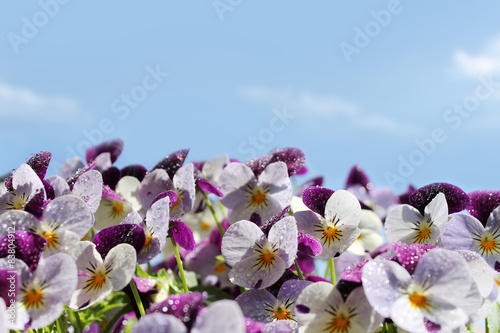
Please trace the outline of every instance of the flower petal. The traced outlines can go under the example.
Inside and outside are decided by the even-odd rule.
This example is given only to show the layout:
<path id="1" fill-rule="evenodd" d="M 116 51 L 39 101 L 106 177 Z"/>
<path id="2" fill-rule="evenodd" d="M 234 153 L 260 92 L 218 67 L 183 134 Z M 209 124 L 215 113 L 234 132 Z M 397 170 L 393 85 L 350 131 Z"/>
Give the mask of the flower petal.
<path id="1" fill-rule="evenodd" d="M 253 250 L 252 249 L 255 243 L 265 238 L 264 234 L 256 224 L 249 221 L 239 221 L 230 226 L 225 233 L 222 242 L 221 248 L 222 254 L 228 265 L 233 266 L 243 259 L 253 254 Z"/>
<path id="2" fill-rule="evenodd" d="M 183 322 L 171 315 L 160 313 L 153 313 L 140 318 L 138 322 L 134 324 L 131 333 L 141 333 L 145 332 L 152 333 L 187 333 L 187 329 Z"/>
<path id="3" fill-rule="evenodd" d="M 103 258 L 105 258 L 111 249 L 120 244 L 124 243 L 132 245 L 138 253 L 143 248 L 145 241 L 145 235 L 142 227 L 135 224 L 121 224 L 106 228 L 97 233 L 94 238 L 94 242 L 96 245 L 96 250 L 100 253 Z"/>
<path id="4" fill-rule="evenodd" d="M 326 204 L 328 200 L 332 195 L 334 191 L 323 187 L 317 186 L 313 186 L 315 187 L 310 187 L 303 192 L 302 199 L 306 206 L 313 211 L 324 217 Z"/>
<path id="5" fill-rule="evenodd" d="M 166 157 L 155 165 L 152 170 L 161 169 L 165 170 L 171 179 L 172 179 L 177 171 L 182 167 L 189 152 L 189 149 L 182 149 L 177 151 L 176 151 Z"/>
<path id="6" fill-rule="evenodd" d="M 470 199 L 465 192 L 456 186 L 446 183 L 433 183 L 420 188 L 411 194 L 409 199 L 411 205 L 423 213 L 425 208 L 440 191 L 445 195 L 448 206 L 449 214 L 459 212 L 470 206 Z"/>
<path id="7" fill-rule="evenodd" d="M 87 149 L 86 154 L 86 158 L 87 162 L 91 162 L 98 156 L 103 153 L 110 153 L 111 162 L 114 163 L 118 158 L 122 152 L 124 143 L 121 139 L 115 139 L 113 140 L 107 141 L 91 147 Z"/>
<path id="8" fill-rule="evenodd" d="M 494 209 L 500 206 L 500 191 L 484 190 L 479 190 L 477 191 L 473 191 L 468 194 L 471 200 L 471 203 L 467 210 L 470 214 L 476 218 L 485 226 L 490 215 Z"/>
<path id="9" fill-rule="evenodd" d="M 223 332 L 240 333 L 246 333 L 246 329 L 243 315 L 240 308 L 236 302 L 231 300 L 219 300 L 209 305 L 203 312 L 199 314 L 191 330 L 191 333 L 219 333 Z M 220 320 L 220 314 L 224 314 L 225 320 Z"/>

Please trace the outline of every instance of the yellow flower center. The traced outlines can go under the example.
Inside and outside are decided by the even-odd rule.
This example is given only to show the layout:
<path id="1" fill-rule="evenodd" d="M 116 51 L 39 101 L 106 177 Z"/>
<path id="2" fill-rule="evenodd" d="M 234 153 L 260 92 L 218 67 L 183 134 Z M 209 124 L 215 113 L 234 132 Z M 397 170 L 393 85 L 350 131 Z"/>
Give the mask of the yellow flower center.
<path id="1" fill-rule="evenodd" d="M 269 268 L 273 266 L 275 262 L 275 254 L 277 250 L 276 246 L 274 245 L 267 244 L 263 246 L 262 246 L 257 243 L 256 242 L 256 246 L 255 251 L 258 253 L 257 260 L 253 267 L 258 266 L 259 270 L 263 268 Z"/>
<path id="2" fill-rule="evenodd" d="M 43 304 L 43 293 L 41 288 L 32 287 L 25 291 L 25 293 L 22 302 L 26 309 L 34 308 L 38 308 L 42 306 Z"/>
<path id="3" fill-rule="evenodd" d="M 219 275 L 224 273 L 226 270 L 226 264 L 225 266 L 224 262 L 217 260 L 215 263 L 215 269 L 214 267 L 215 273 Z"/>
<path id="4" fill-rule="evenodd" d="M 340 313 L 342 314 L 335 315 L 327 326 L 326 331 L 331 333 L 335 333 L 339 332 L 343 333 L 347 333 L 349 329 L 350 323 L 350 318 L 348 314 L 346 314 Z"/>
<path id="5" fill-rule="evenodd" d="M 277 307 L 273 312 L 274 319 L 277 320 L 291 320 L 293 319 L 293 315 L 285 308 L 281 307 Z"/>
<path id="6" fill-rule="evenodd" d="M 255 207 L 255 206 L 262 207 L 267 205 L 267 196 L 266 192 L 258 188 L 256 188 L 252 194 L 250 204 L 250 206 Z"/>
<path id="7" fill-rule="evenodd" d="M 333 226 L 330 225 L 324 228 L 323 229 L 323 235 L 321 238 L 323 241 L 323 245 L 328 244 L 329 245 L 333 242 L 340 240 L 342 236 L 342 234 L 337 228 L 335 225 Z"/>
<path id="8" fill-rule="evenodd" d="M 208 221 L 203 220 L 202 222 L 201 220 L 200 226 L 202 230 L 206 230 L 205 231 L 210 229 L 211 225 Z"/>
<path id="9" fill-rule="evenodd" d="M 431 220 L 427 220 L 418 224 L 419 223 L 417 223 L 415 228 L 412 229 L 416 231 L 416 235 L 413 240 L 414 243 L 426 243 L 430 240 L 431 234 L 431 227 L 433 223 Z"/>
<path id="10" fill-rule="evenodd" d="M 421 292 L 416 292 L 416 291 L 408 295 L 409 296 L 410 304 L 414 307 L 416 308 L 425 309 L 428 307 L 427 300 L 423 293 Z"/>
<path id="11" fill-rule="evenodd" d="M 145 239 L 145 243 L 144 244 L 143 249 L 148 249 L 151 244 L 153 239 L 152 235 L 147 235 Z"/>
<path id="12" fill-rule="evenodd" d="M 493 252 L 498 252 L 498 246 L 497 242 L 495 238 L 487 235 L 483 236 L 480 242 L 480 247 L 483 254 L 485 254 L 483 253 L 489 254 Z"/>
<path id="13" fill-rule="evenodd" d="M 6 207 L 4 207 L 8 210 L 22 210 L 29 196 L 24 193 L 19 193 L 21 194 L 16 195 L 6 203 Z"/>
<path id="14" fill-rule="evenodd" d="M 111 213 L 112 217 L 116 217 L 122 215 L 124 211 L 124 206 L 123 202 L 117 200 L 113 200 L 112 202 Z"/>
<path id="15" fill-rule="evenodd" d="M 44 230 L 43 232 L 42 230 L 41 236 L 45 238 L 47 241 L 47 246 L 50 248 L 55 248 L 59 246 L 60 244 L 58 238 L 58 237 L 54 232 L 53 230 Z"/>
<path id="16" fill-rule="evenodd" d="M 105 269 L 103 266 L 96 268 L 92 263 L 88 263 L 92 266 L 91 267 L 86 269 L 91 273 L 89 278 L 86 282 L 84 289 L 87 290 L 98 290 L 102 289 L 110 272 L 111 272 L 111 267 L 109 266 L 108 265 Z"/>

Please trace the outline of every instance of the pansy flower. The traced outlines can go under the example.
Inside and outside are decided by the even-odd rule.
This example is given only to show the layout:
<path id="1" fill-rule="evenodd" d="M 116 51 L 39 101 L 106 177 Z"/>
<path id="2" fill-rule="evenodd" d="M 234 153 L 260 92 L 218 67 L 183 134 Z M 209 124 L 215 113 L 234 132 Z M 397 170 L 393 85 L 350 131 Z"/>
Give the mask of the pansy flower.
<path id="1" fill-rule="evenodd" d="M 331 190 L 319 187 L 312 187 L 304 192 L 303 198 L 304 202 L 311 210 L 298 212 L 293 215 L 297 221 L 298 228 L 313 236 L 320 241 L 323 247 L 322 253 L 315 257 L 321 259 L 328 259 L 333 258 L 341 254 L 357 239 L 360 234 L 359 225 L 361 213 L 361 207 L 356 197 L 347 191 L 341 190 L 334 192 Z"/>
<path id="2" fill-rule="evenodd" d="M 260 289 L 268 287 L 275 283 L 282 276 L 286 269 L 293 264 L 297 254 L 297 227 L 295 219 L 290 216 L 279 221 L 272 226 L 267 237 L 263 232 L 255 223 L 243 220 L 235 223 L 228 228 L 222 240 L 222 255 L 226 261 L 232 268 L 228 275 L 231 282 L 242 287 Z"/>
<path id="3" fill-rule="evenodd" d="M 221 250 L 217 245 L 206 240 L 197 244 L 194 250 L 186 255 L 184 261 L 185 267 L 187 270 L 195 272 L 200 275 L 201 280 L 203 285 L 217 285 L 221 288 L 231 287 L 233 286 L 228 279 L 229 268 L 221 256 Z"/>
<path id="4" fill-rule="evenodd" d="M 424 209 L 424 214 L 414 207 L 409 205 L 398 205 L 389 210 L 385 223 L 385 234 L 389 243 L 400 241 L 408 244 L 415 243 L 421 243 L 434 244 L 443 233 L 448 220 L 448 207 L 445 195 L 439 192 Z"/>
<path id="5" fill-rule="evenodd" d="M 10 190 L 8 185 L 5 189 L 0 188 L 0 214 L 8 210 L 18 210 L 25 209 L 29 202 L 37 198 L 37 196 L 41 196 L 41 206 L 47 198 L 46 195 L 44 186 L 42 181 L 32 168 L 27 164 L 22 164 L 19 168 L 15 170 L 12 178 L 12 182 Z"/>
<path id="6" fill-rule="evenodd" d="M 69 304 L 70 308 L 77 310 L 85 309 L 96 303 L 101 301 L 113 291 L 117 291 L 123 289 L 130 281 L 135 271 L 136 263 L 136 251 L 130 244 L 120 244 L 110 250 L 105 257 L 104 260 L 96 249 L 95 244 L 84 241 L 76 244 L 71 254 L 76 262 L 79 271 L 78 278 L 78 284 Z"/>
<path id="7" fill-rule="evenodd" d="M 381 316 L 391 318 L 398 327 L 411 332 L 426 332 L 429 326 L 446 331 L 455 329 L 467 323 L 471 314 L 481 306 L 482 298 L 468 269 L 466 261 L 458 254 L 444 249 L 433 249 L 421 256 L 412 276 L 405 269 L 395 262 L 386 260 L 376 260 L 368 262 L 363 268 L 363 285 L 368 301 Z"/>
<path id="8" fill-rule="evenodd" d="M 363 332 L 372 333 L 378 330 L 383 321 L 382 317 L 376 313 L 367 301 L 363 288 L 359 287 L 355 289 L 344 299 L 341 294 L 332 284 L 324 282 L 317 282 L 306 287 L 301 293 L 296 302 L 296 310 L 299 323 L 303 325 L 300 332 L 309 333 L 321 332 L 336 333 Z"/>
<path id="9" fill-rule="evenodd" d="M 138 194 L 144 209 L 148 208 L 159 194 L 168 190 L 174 191 L 177 195 L 177 199 L 172 205 L 170 209 L 170 216 L 178 217 L 192 210 L 194 205 L 195 193 L 194 168 L 192 162 L 179 168 L 171 179 L 166 170 L 159 168 L 155 169 L 147 174 L 142 181 Z"/>
<path id="10" fill-rule="evenodd" d="M 292 188 L 288 173 L 287 165 L 283 162 L 276 162 L 268 165 L 257 178 L 254 173 L 247 165 L 240 163 L 230 163 L 223 171 L 219 179 L 221 190 L 224 196 L 221 200 L 222 204 L 231 210 L 229 217 L 230 222 L 235 222 L 241 220 L 249 220 L 254 222 L 258 225 L 265 221 L 273 215 L 278 213 L 288 206 L 292 197 Z"/>
<path id="11" fill-rule="evenodd" d="M 500 272 L 500 206 L 492 211 L 487 220 L 485 226 L 476 218 L 470 215 L 462 214 L 454 215 L 449 222 L 443 235 L 440 239 L 440 244 L 444 247 L 455 250 L 469 250 L 480 254 L 492 268 Z"/>
<path id="12" fill-rule="evenodd" d="M 99 230 L 103 229 L 107 227 L 119 224 L 132 210 L 129 204 L 122 199 L 118 194 L 106 185 L 103 185 L 102 198 L 99 207 L 95 213 L 95 227 Z"/>
<path id="13" fill-rule="evenodd" d="M 240 306 L 245 316 L 257 321 L 267 323 L 280 320 L 284 320 L 297 321 L 295 310 L 295 305 L 297 298 L 304 288 L 313 283 L 309 281 L 295 280 L 289 280 L 283 283 L 276 297 L 267 290 L 249 290 L 238 296 L 235 300 Z"/>
<path id="14" fill-rule="evenodd" d="M 19 279 L 19 291 L 17 295 L 15 324 L 10 326 L 11 329 L 22 330 L 26 328 L 41 328 L 51 324 L 63 313 L 63 304 L 67 304 L 76 286 L 77 280 L 77 269 L 75 263 L 71 257 L 66 254 L 60 253 L 41 260 L 37 268 L 34 272 L 30 272 L 28 268 L 24 262 L 16 260 L 16 269 Z M 0 259 L 0 269 L 7 269 L 12 265 L 5 259 Z"/>

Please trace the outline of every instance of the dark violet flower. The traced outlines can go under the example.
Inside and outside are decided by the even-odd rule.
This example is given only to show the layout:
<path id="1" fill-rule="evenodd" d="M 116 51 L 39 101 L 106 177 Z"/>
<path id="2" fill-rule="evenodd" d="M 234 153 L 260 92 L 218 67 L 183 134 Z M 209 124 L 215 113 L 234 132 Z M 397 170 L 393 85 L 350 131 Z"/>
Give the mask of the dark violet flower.
<path id="1" fill-rule="evenodd" d="M 45 188 L 42 181 L 29 165 L 23 164 L 17 169 L 16 169 L 12 177 L 12 189 L 9 191 L 1 187 L 0 188 L 0 214 L 8 210 L 19 210 L 24 209 L 25 205 L 39 193 L 41 193 L 43 200 L 46 200 Z"/>
<path id="2" fill-rule="evenodd" d="M 147 209 L 158 195 L 168 190 L 176 191 L 177 195 L 177 201 L 173 203 L 170 209 L 170 216 L 174 217 L 178 217 L 192 210 L 194 205 L 195 195 L 194 166 L 190 163 L 179 168 L 175 173 L 172 180 L 167 172 L 161 168 L 157 168 L 147 174 L 146 175 L 141 183 L 141 186 L 138 193 L 143 208 Z"/>
<path id="3" fill-rule="evenodd" d="M 238 163 L 230 163 L 223 171 L 219 179 L 221 190 L 224 196 L 221 200 L 222 204 L 231 209 L 229 217 L 230 222 L 235 222 L 241 220 L 250 220 L 254 217 L 260 221 L 265 221 L 274 215 L 282 211 L 285 207 L 289 205 L 292 197 L 292 189 L 290 180 L 288 176 L 286 163 L 281 162 L 277 162 L 268 165 L 260 175 L 256 177 L 250 168 L 244 164 Z"/>
<path id="4" fill-rule="evenodd" d="M 409 197 L 410 204 L 423 214 L 426 206 L 440 193 L 444 194 L 447 202 L 448 214 L 459 212 L 469 207 L 470 203 L 470 198 L 465 192 L 456 186 L 446 183 L 433 183 L 415 190 Z"/>
<path id="5" fill-rule="evenodd" d="M 380 315 L 393 320 L 398 327 L 411 332 L 425 332 L 429 322 L 440 326 L 443 331 L 450 331 L 466 324 L 469 320 L 469 316 L 477 311 L 482 303 L 482 298 L 474 280 L 469 271 L 465 260 L 457 253 L 443 249 L 433 249 L 422 256 L 412 276 L 405 269 L 395 262 L 386 260 L 372 260 L 363 267 L 363 285 L 368 301 Z"/>
<path id="6" fill-rule="evenodd" d="M 10 329 L 23 330 L 27 328 L 35 329 L 50 325 L 63 313 L 63 304 L 66 304 L 75 289 L 77 282 L 77 269 L 73 260 L 69 255 L 60 253 L 41 260 L 37 268 L 34 272 L 30 272 L 27 266 L 22 261 L 16 261 L 16 270 L 18 273 L 20 287 L 17 295 L 15 324 L 10 326 Z M 0 259 L 0 269 L 5 269 L 11 266 L 6 259 Z"/>
<path id="7" fill-rule="evenodd" d="M 500 191 L 482 190 L 478 191 L 474 191 L 468 194 L 471 200 L 471 203 L 467 210 L 470 214 L 481 222 L 485 226 L 492 211 L 500 205 Z"/>
<path id="8" fill-rule="evenodd" d="M 409 245 L 401 242 L 397 242 L 392 244 L 392 248 L 397 260 L 397 262 L 411 274 L 413 274 L 418 263 L 422 255 L 435 248 L 437 246 L 426 244 L 422 244 L 414 243 Z"/>
<path id="9" fill-rule="evenodd" d="M 159 303 L 152 304 L 147 311 L 146 315 L 154 313 L 161 313 L 171 315 L 180 320 L 189 329 L 192 325 L 204 303 L 207 297 L 207 293 L 192 292 L 185 294 L 177 294 L 171 295 L 165 300 Z"/>
<path id="10" fill-rule="evenodd" d="M 498 207 L 490 214 L 485 227 L 479 220 L 472 216 L 464 214 L 454 214 L 448 223 L 444 232 L 439 241 L 439 244 L 446 248 L 456 250 L 469 250 L 480 254 L 492 268 L 500 272 L 500 207 Z"/>
<path id="11" fill-rule="evenodd" d="M 236 298 L 235 300 L 240 306 L 245 317 L 248 317 L 254 320 L 266 323 L 281 320 L 297 321 L 295 310 L 295 303 L 297 298 L 304 288 L 311 284 L 313 282 L 301 280 L 289 280 L 284 282 L 279 291 L 277 297 L 273 296 L 269 291 L 261 289 L 262 290 L 250 290 L 245 292 Z"/>
<path id="12" fill-rule="evenodd" d="M 307 333 L 326 332 L 330 333 L 345 332 L 363 332 L 372 333 L 378 330 L 384 319 L 375 312 L 366 299 L 365 293 L 362 287 L 358 287 L 351 292 L 345 301 L 340 293 L 332 284 L 323 282 L 317 282 L 306 287 L 299 296 L 296 302 L 296 310 L 299 321 L 302 325 L 301 332 Z"/>
<path id="13" fill-rule="evenodd" d="M 71 297 L 69 307 L 76 310 L 85 309 L 107 297 L 113 291 L 117 291 L 123 289 L 130 281 L 134 274 L 137 261 L 135 248 L 128 244 L 122 244 L 118 245 L 109 251 L 104 260 L 97 251 L 94 244 L 86 241 L 75 244 L 71 254 L 76 262 L 79 271 L 78 278 L 78 284 L 75 291 Z"/>
<path id="14" fill-rule="evenodd" d="M 423 216 L 415 207 L 408 205 L 398 205 L 389 210 L 385 223 L 385 234 L 388 242 L 391 243 L 399 241 L 409 244 L 414 243 L 420 243 L 435 244 L 437 240 L 443 233 L 448 221 L 448 208 L 446 199 L 444 193 L 438 193 L 425 208 Z"/>
<path id="15" fill-rule="evenodd" d="M 260 228 L 250 221 L 240 221 L 230 226 L 224 235 L 222 242 L 222 254 L 226 261 L 232 268 L 228 275 L 231 282 L 242 287 L 260 289 L 268 287 L 275 283 L 282 276 L 286 269 L 293 264 L 297 254 L 297 228 L 295 219 L 292 217 L 286 217 L 275 224 L 269 232 L 268 238 L 266 237 Z"/>
<path id="16" fill-rule="evenodd" d="M 339 190 L 332 194 L 326 202 L 324 210 L 321 215 L 313 211 L 301 211 L 293 214 L 297 221 L 298 228 L 313 236 L 321 242 L 323 247 L 322 253 L 315 258 L 324 259 L 328 259 L 333 258 L 341 254 L 350 247 L 360 234 L 358 226 L 360 222 L 361 208 L 358 200 L 350 193 L 344 190 Z M 318 196 L 321 203 L 316 205 L 312 204 L 314 198 L 307 198 L 312 203 L 308 205 L 318 210 L 323 206 L 324 196 Z"/>

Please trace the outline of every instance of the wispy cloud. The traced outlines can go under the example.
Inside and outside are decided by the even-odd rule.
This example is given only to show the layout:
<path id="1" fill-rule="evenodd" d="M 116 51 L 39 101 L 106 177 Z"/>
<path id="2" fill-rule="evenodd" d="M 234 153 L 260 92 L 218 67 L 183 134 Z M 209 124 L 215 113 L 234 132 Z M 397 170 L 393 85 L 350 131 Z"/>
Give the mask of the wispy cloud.
<path id="1" fill-rule="evenodd" d="M 463 74 L 473 77 L 496 74 L 500 74 L 500 34 L 494 38 L 490 39 L 483 47 L 480 53 L 473 55 L 466 51 L 461 49 L 456 50 L 453 55 L 455 63 L 457 66 L 459 71 Z"/>
<path id="2" fill-rule="evenodd" d="M 307 91 L 297 93 L 293 93 L 291 89 L 272 89 L 260 86 L 243 87 L 239 91 L 240 95 L 252 101 L 273 104 L 276 106 L 286 105 L 289 110 L 299 112 L 304 112 L 321 116 L 330 117 L 335 117 L 341 115 L 353 116 L 359 114 L 359 109 L 357 105 L 330 94 L 324 95 L 315 94 Z"/>
<path id="3" fill-rule="evenodd" d="M 405 136 L 417 133 L 419 129 L 415 126 L 405 124 L 392 117 L 380 114 L 370 114 L 363 112 L 357 104 L 343 99 L 332 94 L 321 95 L 307 91 L 297 92 L 293 93 L 292 89 L 273 89 L 261 86 L 248 86 L 240 89 L 238 92 L 241 96 L 252 101 L 270 104 L 272 107 L 285 106 L 291 111 L 307 115 L 307 118 L 317 126 L 318 121 L 335 118 L 342 117 L 342 127 L 351 130 L 362 130 L 399 136 Z"/>
<path id="4" fill-rule="evenodd" d="M 20 120 L 27 122 L 65 122 L 77 120 L 84 121 L 88 119 L 81 107 L 76 101 L 70 98 L 59 96 L 45 96 L 27 88 L 19 87 L 15 87 L 0 81 L 0 118 L 11 121 Z"/>

